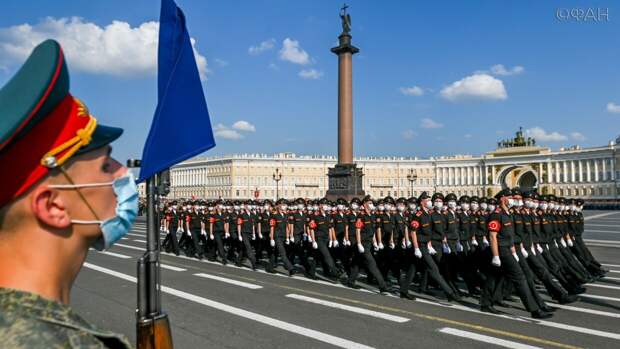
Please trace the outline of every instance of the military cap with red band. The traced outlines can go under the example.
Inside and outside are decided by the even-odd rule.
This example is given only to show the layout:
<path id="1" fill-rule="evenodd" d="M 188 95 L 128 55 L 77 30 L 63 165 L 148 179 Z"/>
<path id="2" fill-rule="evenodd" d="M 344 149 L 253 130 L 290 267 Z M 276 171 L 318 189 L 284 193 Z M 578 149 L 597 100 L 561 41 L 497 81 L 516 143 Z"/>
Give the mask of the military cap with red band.
<path id="1" fill-rule="evenodd" d="M 69 93 L 69 75 L 64 55 L 61 46 L 55 40 L 46 40 L 35 48 L 24 64 L 5 86 L 0 89 L 0 163 L 5 164 L 7 170 L 0 172 L 0 208 L 12 201 L 25 192 L 42 179 L 53 169 L 61 166 L 73 156 L 85 153 L 109 144 L 122 134 L 122 129 L 99 125 L 83 103 Z"/>

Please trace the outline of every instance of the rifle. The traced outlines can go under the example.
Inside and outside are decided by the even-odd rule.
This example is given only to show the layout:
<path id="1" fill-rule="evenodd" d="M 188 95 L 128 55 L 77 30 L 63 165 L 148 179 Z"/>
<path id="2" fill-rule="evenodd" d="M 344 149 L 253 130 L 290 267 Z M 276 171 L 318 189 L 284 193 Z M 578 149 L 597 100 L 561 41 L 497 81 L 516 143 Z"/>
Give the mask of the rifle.
<path id="1" fill-rule="evenodd" d="M 167 169 L 147 179 L 146 184 L 147 201 L 146 206 L 147 216 L 146 223 L 147 229 L 147 248 L 143 256 L 138 259 L 137 268 L 137 279 L 136 340 L 138 349 L 173 349 L 173 343 L 168 315 L 162 311 L 161 306 L 160 243 L 158 204 L 160 195 L 168 195 L 170 183 L 169 176 L 169 170 Z M 128 167 L 140 167 L 140 160 L 128 160 Z"/>

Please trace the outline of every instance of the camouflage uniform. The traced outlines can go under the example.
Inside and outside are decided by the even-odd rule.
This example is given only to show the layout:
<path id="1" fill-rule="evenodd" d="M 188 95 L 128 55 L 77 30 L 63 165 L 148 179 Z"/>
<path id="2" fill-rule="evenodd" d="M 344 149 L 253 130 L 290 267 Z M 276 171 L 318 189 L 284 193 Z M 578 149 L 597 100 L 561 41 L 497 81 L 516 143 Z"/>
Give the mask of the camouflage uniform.
<path id="1" fill-rule="evenodd" d="M 28 292 L 5 288 L 0 288 L 0 347 L 16 349 L 27 348 L 132 348 L 126 337 L 114 333 L 97 329 L 79 316 L 68 306 Z"/>

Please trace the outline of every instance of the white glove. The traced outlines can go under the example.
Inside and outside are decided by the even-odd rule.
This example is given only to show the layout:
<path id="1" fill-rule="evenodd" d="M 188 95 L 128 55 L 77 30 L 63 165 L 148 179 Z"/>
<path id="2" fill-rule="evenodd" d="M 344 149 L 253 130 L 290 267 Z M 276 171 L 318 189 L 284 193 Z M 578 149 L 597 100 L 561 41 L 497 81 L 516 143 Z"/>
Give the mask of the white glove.
<path id="1" fill-rule="evenodd" d="M 492 261 L 491 260 L 492 265 L 497 266 L 495 267 L 500 267 L 501 265 L 501 261 L 499 256 L 493 256 Z"/>
<path id="2" fill-rule="evenodd" d="M 517 254 L 516 253 L 512 253 L 513 258 L 514 257 L 517 262 L 519 262 L 519 258 Z"/>
<path id="3" fill-rule="evenodd" d="M 259 232 L 258 234 L 258 238 L 262 240 L 263 239 L 263 235 Z"/>
<path id="4" fill-rule="evenodd" d="M 271 239 L 270 241 L 270 245 L 271 247 L 275 247 L 275 240 Z"/>
<path id="5" fill-rule="evenodd" d="M 252 235 L 252 240 L 256 240 L 256 235 L 254 232 Z"/>
<path id="6" fill-rule="evenodd" d="M 478 243 L 476 239 L 475 238 L 471 240 L 471 243 L 472 245 L 477 247 L 478 245 Z"/>
<path id="7" fill-rule="evenodd" d="M 226 239 L 230 238 L 230 234 L 229 233 L 225 233 L 225 237 Z"/>
<path id="8" fill-rule="evenodd" d="M 401 248 L 403 249 L 407 248 L 407 241 L 403 239 L 401 243 Z"/>
<path id="9" fill-rule="evenodd" d="M 566 249 L 567 245 L 564 239 L 560 239 L 560 243 L 564 249 L 565 247 Z"/>
<path id="10" fill-rule="evenodd" d="M 431 246 L 429 246 L 428 249 L 430 255 L 435 255 L 437 253 L 435 249 Z"/>
<path id="11" fill-rule="evenodd" d="M 395 244 L 392 242 L 389 243 L 389 248 L 392 249 L 396 248 L 395 247 Z"/>
<path id="12" fill-rule="evenodd" d="M 549 251 L 550 249 L 549 250 L 549 245 L 547 244 L 545 244 L 546 250 Z"/>
<path id="13" fill-rule="evenodd" d="M 459 242 L 461 241 L 457 242 L 456 247 L 456 251 L 459 252 L 463 252 L 464 249 L 462 244 Z"/>
<path id="14" fill-rule="evenodd" d="M 318 245 L 316 241 L 313 241 L 312 244 L 313 249 L 318 249 Z"/>
<path id="15" fill-rule="evenodd" d="M 181 232 L 179 233 L 183 233 L 183 229 L 182 231 L 181 227 L 178 227 L 176 231 L 177 233 Z"/>
<path id="16" fill-rule="evenodd" d="M 411 248 L 413 244 L 412 243 L 410 240 L 406 240 L 406 248 Z"/>
<path id="17" fill-rule="evenodd" d="M 360 243 L 357 244 L 358 252 L 360 253 L 364 253 L 364 248 L 362 244 Z"/>
<path id="18" fill-rule="evenodd" d="M 343 241 L 344 246 L 351 246 L 351 244 L 350 240 L 346 239 Z"/>
<path id="19" fill-rule="evenodd" d="M 339 247 L 339 243 L 338 240 L 334 240 L 333 242 L 333 246 L 334 248 L 338 248 Z"/>
<path id="20" fill-rule="evenodd" d="M 556 248 L 559 248 L 559 245 L 558 245 L 556 240 L 552 241 L 554 242 Z"/>
<path id="21" fill-rule="evenodd" d="M 569 247 L 573 247 L 573 243 L 572 238 L 569 238 L 567 241 L 567 243 Z"/>
<path id="22" fill-rule="evenodd" d="M 483 239 L 483 245 L 486 247 L 490 246 L 489 245 L 489 243 L 487 239 L 486 238 L 485 236 Z"/>
<path id="23" fill-rule="evenodd" d="M 210 234 L 209 238 L 212 240 L 214 240 L 214 235 L 212 234 Z"/>
<path id="24" fill-rule="evenodd" d="M 521 252 L 523 256 L 523 257 L 527 259 L 529 255 L 528 254 L 525 248 L 521 248 Z"/>
<path id="25" fill-rule="evenodd" d="M 333 242 L 331 239 L 328 244 L 328 248 L 332 248 L 333 246 Z"/>
<path id="26" fill-rule="evenodd" d="M 376 242 L 374 240 L 373 242 L 373 247 L 376 252 L 377 250 L 378 252 L 379 248 Z"/>
<path id="27" fill-rule="evenodd" d="M 307 238 L 308 242 L 313 242 L 312 236 L 310 235 L 308 235 Z"/>
<path id="28" fill-rule="evenodd" d="M 450 254 L 451 252 L 451 250 L 448 244 L 446 243 L 445 242 L 442 246 L 443 252 L 447 254 Z"/>
<path id="29" fill-rule="evenodd" d="M 385 249 L 384 248 L 384 246 L 382 242 L 379 242 L 378 246 L 379 250 Z"/>
<path id="30" fill-rule="evenodd" d="M 536 248 L 538 252 L 538 253 L 542 254 L 543 253 L 543 249 L 539 243 L 538 245 L 537 243 Z"/>
<path id="31" fill-rule="evenodd" d="M 206 236 L 206 232 L 203 228 L 203 230 L 201 230 L 201 235 Z"/>
<path id="32" fill-rule="evenodd" d="M 419 248 L 415 248 L 414 253 L 415 257 L 420 258 L 422 258 L 422 253 L 420 249 Z"/>
<path id="33" fill-rule="evenodd" d="M 533 256 L 534 255 L 535 257 L 536 253 L 536 249 L 533 245 L 530 250 Z"/>
<path id="34" fill-rule="evenodd" d="M 191 237 L 191 232 L 188 230 L 186 233 L 188 237 Z"/>
<path id="35" fill-rule="evenodd" d="M 242 233 L 238 233 L 238 239 L 241 243 L 243 240 Z"/>
<path id="36" fill-rule="evenodd" d="M 288 245 L 289 245 L 290 241 L 288 237 L 285 239 L 285 244 Z"/>

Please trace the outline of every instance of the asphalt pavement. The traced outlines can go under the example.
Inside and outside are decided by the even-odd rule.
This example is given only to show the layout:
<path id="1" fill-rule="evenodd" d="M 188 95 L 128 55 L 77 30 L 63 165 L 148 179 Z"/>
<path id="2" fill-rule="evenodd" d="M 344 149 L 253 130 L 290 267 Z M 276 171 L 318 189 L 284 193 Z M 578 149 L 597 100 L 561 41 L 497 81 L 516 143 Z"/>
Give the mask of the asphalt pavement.
<path id="1" fill-rule="evenodd" d="M 386 296 L 379 295 L 375 287 L 360 283 L 363 289 L 355 290 L 329 279 L 310 280 L 299 274 L 289 278 L 282 267 L 274 274 L 212 262 L 162 253 L 162 306 L 170 317 L 175 348 L 429 348 L 456 347 L 460 349 L 490 347 L 531 348 L 620 348 L 620 211 L 585 211 L 586 227 L 584 238 L 595 256 L 611 272 L 603 279 L 589 286 L 578 302 L 568 305 L 558 305 L 541 290 L 550 305 L 558 308 L 553 318 L 546 320 L 531 319 L 520 302 L 510 303 L 512 308 L 498 308 L 506 314 L 496 315 L 480 312 L 477 298 L 465 298 L 463 303 L 447 303 L 441 295 L 415 294 L 415 302 L 397 298 L 397 293 Z M 136 274 L 136 260 L 145 251 L 146 235 L 145 223 L 143 219 L 135 224 L 130 234 L 107 252 L 91 251 L 72 291 L 71 303 L 75 310 L 88 320 L 104 328 L 124 334 L 135 342 Z"/>

